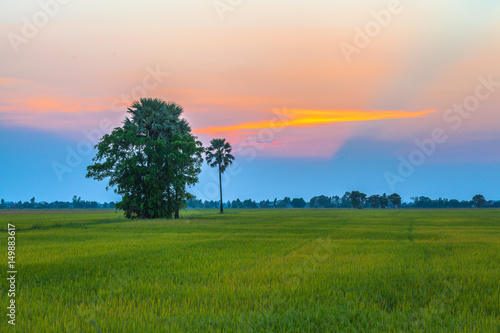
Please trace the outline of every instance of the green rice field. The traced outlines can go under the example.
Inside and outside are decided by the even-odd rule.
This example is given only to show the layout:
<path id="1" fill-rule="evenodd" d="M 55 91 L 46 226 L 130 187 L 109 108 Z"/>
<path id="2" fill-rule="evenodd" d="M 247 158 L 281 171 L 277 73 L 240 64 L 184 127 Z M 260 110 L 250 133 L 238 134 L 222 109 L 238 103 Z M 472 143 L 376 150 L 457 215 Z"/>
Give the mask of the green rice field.
<path id="1" fill-rule="evenodd" d="M 7 231 L 9 223 L 16 226 L 16 332 L 500 332 L 500 210 L 360 210 L 269 209 L 265 210 L 228 210 L 223 216 L 214 210 L 184 210 L 179 220 L 128 220 L 115 211 L 24 212 L 13 214 L 0 213 L 1 245 L 3 253 L 3 276 L 7 277 Z M 7 323 L 8 283 L 5 278 L 0 292 L 3 312 L 0 332 L 9 332 L 15 329 Z"/>

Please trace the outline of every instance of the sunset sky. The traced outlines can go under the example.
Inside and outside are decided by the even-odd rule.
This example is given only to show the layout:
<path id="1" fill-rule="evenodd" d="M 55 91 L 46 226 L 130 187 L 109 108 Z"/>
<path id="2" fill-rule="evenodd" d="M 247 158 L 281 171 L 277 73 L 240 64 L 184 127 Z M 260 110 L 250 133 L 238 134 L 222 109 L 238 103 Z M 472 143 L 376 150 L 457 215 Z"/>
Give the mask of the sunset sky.
<path id="1" fill-rule="evenodd" d="M 181 104 L 194 132 L 205 145 L 214 137 L 225 137 L 233 146 L 237 164 L 228 170 L 224 182 L 225 199 L 271 199 L 287 196 L 308 199 L 315 195 L 342 195 L 345 191 L 358 190 L 370 194 L 399 192 L 405 201 L 416 195 L 468 199 L 481 192 L 488 199 L 500 199 L 500 3 L 496 0 L 470 1 L 442 0 L 360 1 L 233 0 L 133 1 L 130 0 L 2 1 L 0 15 L 0 154 L 0 199 L 25 201 L 35 196 L 37 201 L 70 200 L 75 193 L 86 200 L 108 201 L 120 199 L 102 183 L 84 177 L 94 153 L 90 148 L 101 135 L 120 125 L 131 101 L 141 97 L 156 97 Z M 193 193 L 202 199 L 217 200 L 216 173 L 205 166 Z"/>

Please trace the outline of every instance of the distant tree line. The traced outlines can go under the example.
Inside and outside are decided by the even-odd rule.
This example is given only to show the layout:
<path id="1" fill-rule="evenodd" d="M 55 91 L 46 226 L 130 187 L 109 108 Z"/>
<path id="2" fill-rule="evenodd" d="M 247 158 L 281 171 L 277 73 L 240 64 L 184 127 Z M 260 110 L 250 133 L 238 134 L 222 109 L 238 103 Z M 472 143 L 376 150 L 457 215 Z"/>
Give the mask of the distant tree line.
<path id="1" fill-rule="evenodd" d="M 391 194 L 373 195 L 368 196 L 362 192 L 356 191 L 347 192 L 341 197 L 336 195 L 331 197 L 324 195 L 316 196 L 307 201 L 302 198 L 294 198 L 286 197 L 282 199 L 264 200 L 257 202 L 251 199 L 242 200 L 238 199 L 231 201 L 224 202 L 222 207 L 233 209 L 254 209 L 259 208 L 263 209 L 282 208 L 349 208 L 360 209 L 433 208 L 500 208 L 500 201 L 487 201 L 483 195 L 475 195 L 471 201 L 441 198 L 434 200 L 424 196 L 416 197 L 411 197 L 412 202 L 407 202 L 403 203 L 400 196 L 396 193 Z M 114 202 L 106 203 L 99 203 L 95 201 L 85 201 L 75 195 L 71 202 L 55 201 L 50 203 L 43 201 L 37 203 L 34 197 L 29 201 L 23 202 L 7 202 L 2 198 L 0 204 L 0 209 L 112 209 L 116 207 Z M 220 201 L 210 201 L 193 198 L 186 201 L 185 207 L 193 209 L 220 209 Z"/>
<path id="2" fill-rule="evenodd" d="M 416 197 L 412 197 L 412 202 L 402 202 L 402 198 L 399 194 L 395 193 L 388 195 L 385 193 L 381 195 L 376 194 L 368 196 L 362 192 L 356 191 L 347 192 L 341 197 L 336 195 L 332 197 L 324 195 L 316 196 L 312 198 L 307 202 L 302 198 L 294 198 L 286 197 L 282 199 L 264 200 L 257 202 L 251 199 L 242 200 L 238 199 L 223 203 L 224 208 L 240 209 L 265 208 L 333 208 L 375 209 L 382 209 L 389 208 L 393 209 L 402 208 L 500 208 L 500 201 L 488 201 L 481 195 L 476 195 L 471 201 L 442 198 L 434 200 L 424 196 Z M 220 201 L 204 201 L 196 198 L 187 201 L 187 207 L 194 209 L 214 209 L 220 207 Z"/>
<path id="3" fill-rule="evenodd" d="M 29 200 L 31 201 L 26 201 L 10 202 L 4 200 L 6 199 L 1 199 L 0 204 L 0 209 L 115 209 L 115 202 L 109 202 L 99 203 L 95 201 L 87 201 L 83 200 L 75 195 L 71 202 L 65 201 L 60 201 L 48 202 L 44 201 L 36 202 L 35 196 Z"/>

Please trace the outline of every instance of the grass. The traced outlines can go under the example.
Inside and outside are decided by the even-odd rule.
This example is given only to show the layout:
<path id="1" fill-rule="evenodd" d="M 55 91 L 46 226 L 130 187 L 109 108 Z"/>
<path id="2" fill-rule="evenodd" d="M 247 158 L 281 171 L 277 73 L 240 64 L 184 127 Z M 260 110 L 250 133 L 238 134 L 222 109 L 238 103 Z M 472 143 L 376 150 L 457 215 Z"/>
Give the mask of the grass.
<path id="1" fill-rule="evenodd" d="M 222 217 L 215 211 L 185 211 L 179 220 L 150 220 L 128 221 L 115 212 L 73 212 L 48 214 L 0 215 L 0 227 L 5 235 L 0 242 L 6 257 L 7 223 L 16 224 L 17 286 L 17 330 L 24 332 L 184 332 L 202 331 L 281 332 L 443 332 L 500 332 L 500 210 L 298 210 L 229 210 Z M 6 288 L 1 288 L 0 295 L 5 309 L 7 302 Z M 0 331 L 8 331 L 5 317 Z"/>

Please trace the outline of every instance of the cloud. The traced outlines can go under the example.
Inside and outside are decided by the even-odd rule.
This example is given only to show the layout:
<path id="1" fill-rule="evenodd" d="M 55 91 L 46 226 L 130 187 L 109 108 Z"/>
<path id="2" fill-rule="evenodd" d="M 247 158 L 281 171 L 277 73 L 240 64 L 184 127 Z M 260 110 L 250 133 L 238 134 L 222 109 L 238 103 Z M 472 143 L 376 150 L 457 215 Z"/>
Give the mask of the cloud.
<path id="1" fill-rule="evenodd" d="M 5 77 L 1 77 L 0 75 L 0 86 L 3 88 L 9 87 L 22 84 L 29 83 L 29 81 L 15 78 Z"/>
<path id="2" fill-rule="evenodd" d="M 286 112 L 287 117 L 283 119 L 275 119 L 252 122 L 247 122 L 234 125 L 209 127 L 194 130 L 195 133 L 202 134 L 212 134 L 227 133 L 231 135 L 237 134 L 237 132 L 264 129 L 272 130 L 278 128 L 316 127 L 333 123 L 348 122 L 370 121 L 388 119 L 415 118 L 422 117 L 435 112 L 435 110 L 428 110 L 413 112 L 406 111 L 372 110 L 319 110 L 293 109 Z"/>

